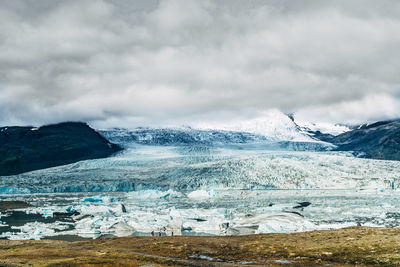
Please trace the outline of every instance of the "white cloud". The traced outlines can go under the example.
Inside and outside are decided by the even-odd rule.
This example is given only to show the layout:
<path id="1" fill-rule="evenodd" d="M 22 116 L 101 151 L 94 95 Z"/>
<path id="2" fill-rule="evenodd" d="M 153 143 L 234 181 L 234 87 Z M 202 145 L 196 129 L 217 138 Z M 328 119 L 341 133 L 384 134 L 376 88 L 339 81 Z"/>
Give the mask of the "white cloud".
<path id="1" fill-rule="evenodd" d="M 351 122 L 398 117 L 400 90 L 400 49 L 400 7 L 398 1 L 337 1 L 329 3 L 316 0 L 296 2 L 292 1 L 199 1 L 179 0 L 147 1 L 28 1 L 10 2 L 0 7 L 0 124 L 40 124 L 65 120 L 85 120 L 99 126 L 162 124 L 172 122 L 182 123 L 214 117 L 229 118 L 250 116 L 276 107 L 312 119 L 324 119 L 337 122 Z"/>
<path id="2" fill-rule="evenodd" d="M 385 94 L 371 94 L 359 100 L 349 101 L 344 101 L 324 106 L 316 106 L 305 108 L 303 108 L 295 114 L 296 119 L 305 121 L 310 120 L 316 122 L 339 122 L 351 124 L 358 124 L 364 122 L 372 122 L 380 120 L 395 118 L 400 118 L 400 100 L 389 95 Z"/>

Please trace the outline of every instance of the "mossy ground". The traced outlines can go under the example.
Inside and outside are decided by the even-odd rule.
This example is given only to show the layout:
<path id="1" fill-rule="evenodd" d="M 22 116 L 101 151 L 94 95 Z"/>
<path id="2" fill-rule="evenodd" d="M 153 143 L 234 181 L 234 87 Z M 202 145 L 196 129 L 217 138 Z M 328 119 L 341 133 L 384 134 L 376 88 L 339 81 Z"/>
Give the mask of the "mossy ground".
<path id="1" fill-rule="evenodd" d="M 134 237 L 114 238 L 72 242 L 48 240 L 36 241 L 0 241 L 0 265 L 13 266 L 139 266 L 152 264 L 154 266 L 235 266 L 244 264 L 272 266 L 400 266 L 400 229 L 354 227 L 331 231 L 317 231 L 304 233 L 286 234 L 275 234 L 223 237 L 189 237 L 185 236 L 167 237 Z"/>

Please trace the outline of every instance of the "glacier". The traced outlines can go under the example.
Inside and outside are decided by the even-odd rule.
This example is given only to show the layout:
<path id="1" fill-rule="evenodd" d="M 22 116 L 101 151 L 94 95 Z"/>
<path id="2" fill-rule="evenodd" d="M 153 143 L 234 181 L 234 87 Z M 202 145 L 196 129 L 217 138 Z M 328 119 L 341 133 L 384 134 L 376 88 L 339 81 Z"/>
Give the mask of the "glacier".
<path id="1" fill-rule="evenodd" d="M 21 200 L 30 203 L 32 207 L 0 213 L 0 238 L 13 239 L 38 239 L 68 235 L 90 238 L 109 236 L 150 235 L 153 231 L 156 235 L 231 235 L 308 231 L 322 229 L 333 229 L 360 224 L 372 226 L 400 227 L 400 199 L 398 195 L 400 188 L 400 162 L 358 158 L 347 152 L 332 151 L 332 145 L 302 139 L 278 140 L 266 134 L 210 129 L 195 129 L 186 127 L 177 129 L 160 128 L 110 129 L 100 132 L 110 140 L 123 146 L 125 150 L 109 158 L 83 161 L 72 164 L 4 177 L 0 180 L 0 200 Z M 22 222 L 17 220 L 24 214 L 33 220 Z M 308 207 L 299 207 L 298 202 L 311 202 Z"/>
<path id="2" fill-rule="evenodd" d="M 83 161 L 68 165 L 40 170 L 13 176 L 4 176 L 0 181 L 0 194 L 76 192 L 98 192 L 137 191 L 147 189 L 167 190 L 171 189 L 180 191 L 191 190 L 206 190 L 214 188 L 255 189 L 339 189 L 362 188 L 399 188 L 399 162 L 356 158 L 349 153 L 339 152 L 283 151 L 263 150 L 243 147 L 237 148 L 155 146 L 135 145 L 112 158 Z"/>

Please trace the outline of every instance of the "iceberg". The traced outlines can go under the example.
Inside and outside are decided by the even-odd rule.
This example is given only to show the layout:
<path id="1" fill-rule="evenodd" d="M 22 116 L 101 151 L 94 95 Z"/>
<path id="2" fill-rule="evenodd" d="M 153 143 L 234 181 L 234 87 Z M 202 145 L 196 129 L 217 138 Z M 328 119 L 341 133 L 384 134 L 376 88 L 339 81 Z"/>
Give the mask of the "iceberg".
<path id="1" fill-rule="evenodd" d="M 134 234 L 136 230 L 131 226 L 125 222 L 119 222 L 117 223 L 116 223 L 109 228 L 110 232 L 114 233 L 112 234 L 118 237 L 129 236 Z"/>
<path id="2" fill-rule="evenodd" d="M 176 235 L 181 235 L 182 233 L 183 224 L 182 222 L 182 218 L 173 218 L 168 224 L 166 227 L 165 232 L 166 234 L 171 236 Z"/>
<path id="3" fill-rule="evenodd" d="M 212 198 L 214 198 L 216 195 L 214 191 L 214 190 L 209 191 L 201 190 L 195 190 L 197 191 L 190 192 L 187 196 L 192 199 L 197 199 L 202 200 Z"/>
<path id="4" fill-rule="evenodd" d="M 129 192 L 128 196 L 131 198 L 144 200 L 149 199 L 161 199 L 178 198 L 182 196 L 182 194 L 180 193 L 170 189 L 166 191 L 147 189 L 149 190 L 141 190 L 137 191 Z"/>
<path id="5" fill-rule="evenodd" d="M 11 240 L 21 240 L 32 239 L 39 240 L 47 236 L 51 236 L 58 235 L 59 231 L 65 230 L 69 228 L 68 224 L 59 222 L 51 223 L 29 222 L 22 226 L 12 226 L 11 229 L 21 230 L 18 232 L 13 232 L 3 233 L 2 236 L 7 238 Z"/>
<path id="6" fill-rule="evenodd" d="M 304 218 L 304 217 L 298 214 L 294 213 L 280 213 L 276 214 L 272 214 L 265 217 L 263 219 L 259 224 L 258 228 L 255 233 L 257 234 L 264 233 L 284 233 L 303 232 L 315 230 L 317 229 L 317 226 Z"/>
<path id="7" fill-rule="evenodd" d="M 86 203 L 95 203 L 102 202 L 103 200 L 103 196 L 101 195 L 93 197 L 88 197 L 81 200 L 81 202 Z"/>
<path id="8" fill-rule="evenodd" d="M 230 235 L 245 235 L 249 234 L 272 233 L 287 233 L 298 232 L 311 231 L 317 229 L 317 226 L 305 219 L 301 214 L 289 212 L 280 212 L 276 213 L 272 213 L 260 214 L 247 216 L 238 220 L 233 222 L 231 227 L 228 228 L 226 232 Z"/>
<path id="9" fill-rule="evenodd" d="M 216 235 L 236 235 L 266 233 L 284 233 L 338 228 L 360 224 L 365 225 L 398 227 L 400 215 L 400 199 L 396 190 L 381 192 L 377 190 L 254 190 L 213 189 L 211 190 L 198 190 L 197 194 L 208 198 L 191 198 L 186 194 L 182 193 L 179 198 L 162 198 L 168 191 L 150 191 L 143 194 L 129 193 L 110 193 L 99 195 L 87 196 L 68 194 L 68 199 L 62 198 L 56 194 L 44 195 L 27 195 L 25 198 L 50 201 L 59 198 L 63 200 L 44 207 L 30 207 L 20 210 L 39 218 L 41 222 L 29 222 L 16 226 L 12 213 L 1 213 L 1 221 L 8 226 L 0 227 L 0 236 L 9 239 L 38 239 L 46 237 L 67 234 L 91 238 L 95 238 L 105 235 L 109 236 L 148 235 L 152 232 L 168 235 L 195 235 L 199 234 Z M 307 200 L 313 204 L 301 210 L 292 211 L 296 204 Z M 103 200 L 96 202 L 81 202 L 81 200 L 90 197 Z M 210 201 L 209 195 L 218 195 L 218 201 Z M 143 200 L 137 196 L 146 196 Z"/>

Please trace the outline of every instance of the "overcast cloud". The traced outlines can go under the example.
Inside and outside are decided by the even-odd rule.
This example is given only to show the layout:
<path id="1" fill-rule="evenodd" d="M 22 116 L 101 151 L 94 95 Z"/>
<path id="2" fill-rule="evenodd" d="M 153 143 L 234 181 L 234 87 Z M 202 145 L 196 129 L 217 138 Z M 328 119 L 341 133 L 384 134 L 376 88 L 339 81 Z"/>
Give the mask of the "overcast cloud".
<path id="1" fill-rule="evenodd" d="M 278 108 L 286 112 L 294 112 L 304 120 L 353 123 L 400 117 L 400 1 L 394 0 L 293 1 L 289 0 L 264 1 L 202 1 L 198 0 L 88 1 L 26 0 L 26 1 L 0 1 L 0 125 L 19 124 L 40 124 L 71 120 L 87 121 L 98 127 L 188 123 L 195 120 L 252 116 L 267 109 Z"/>

